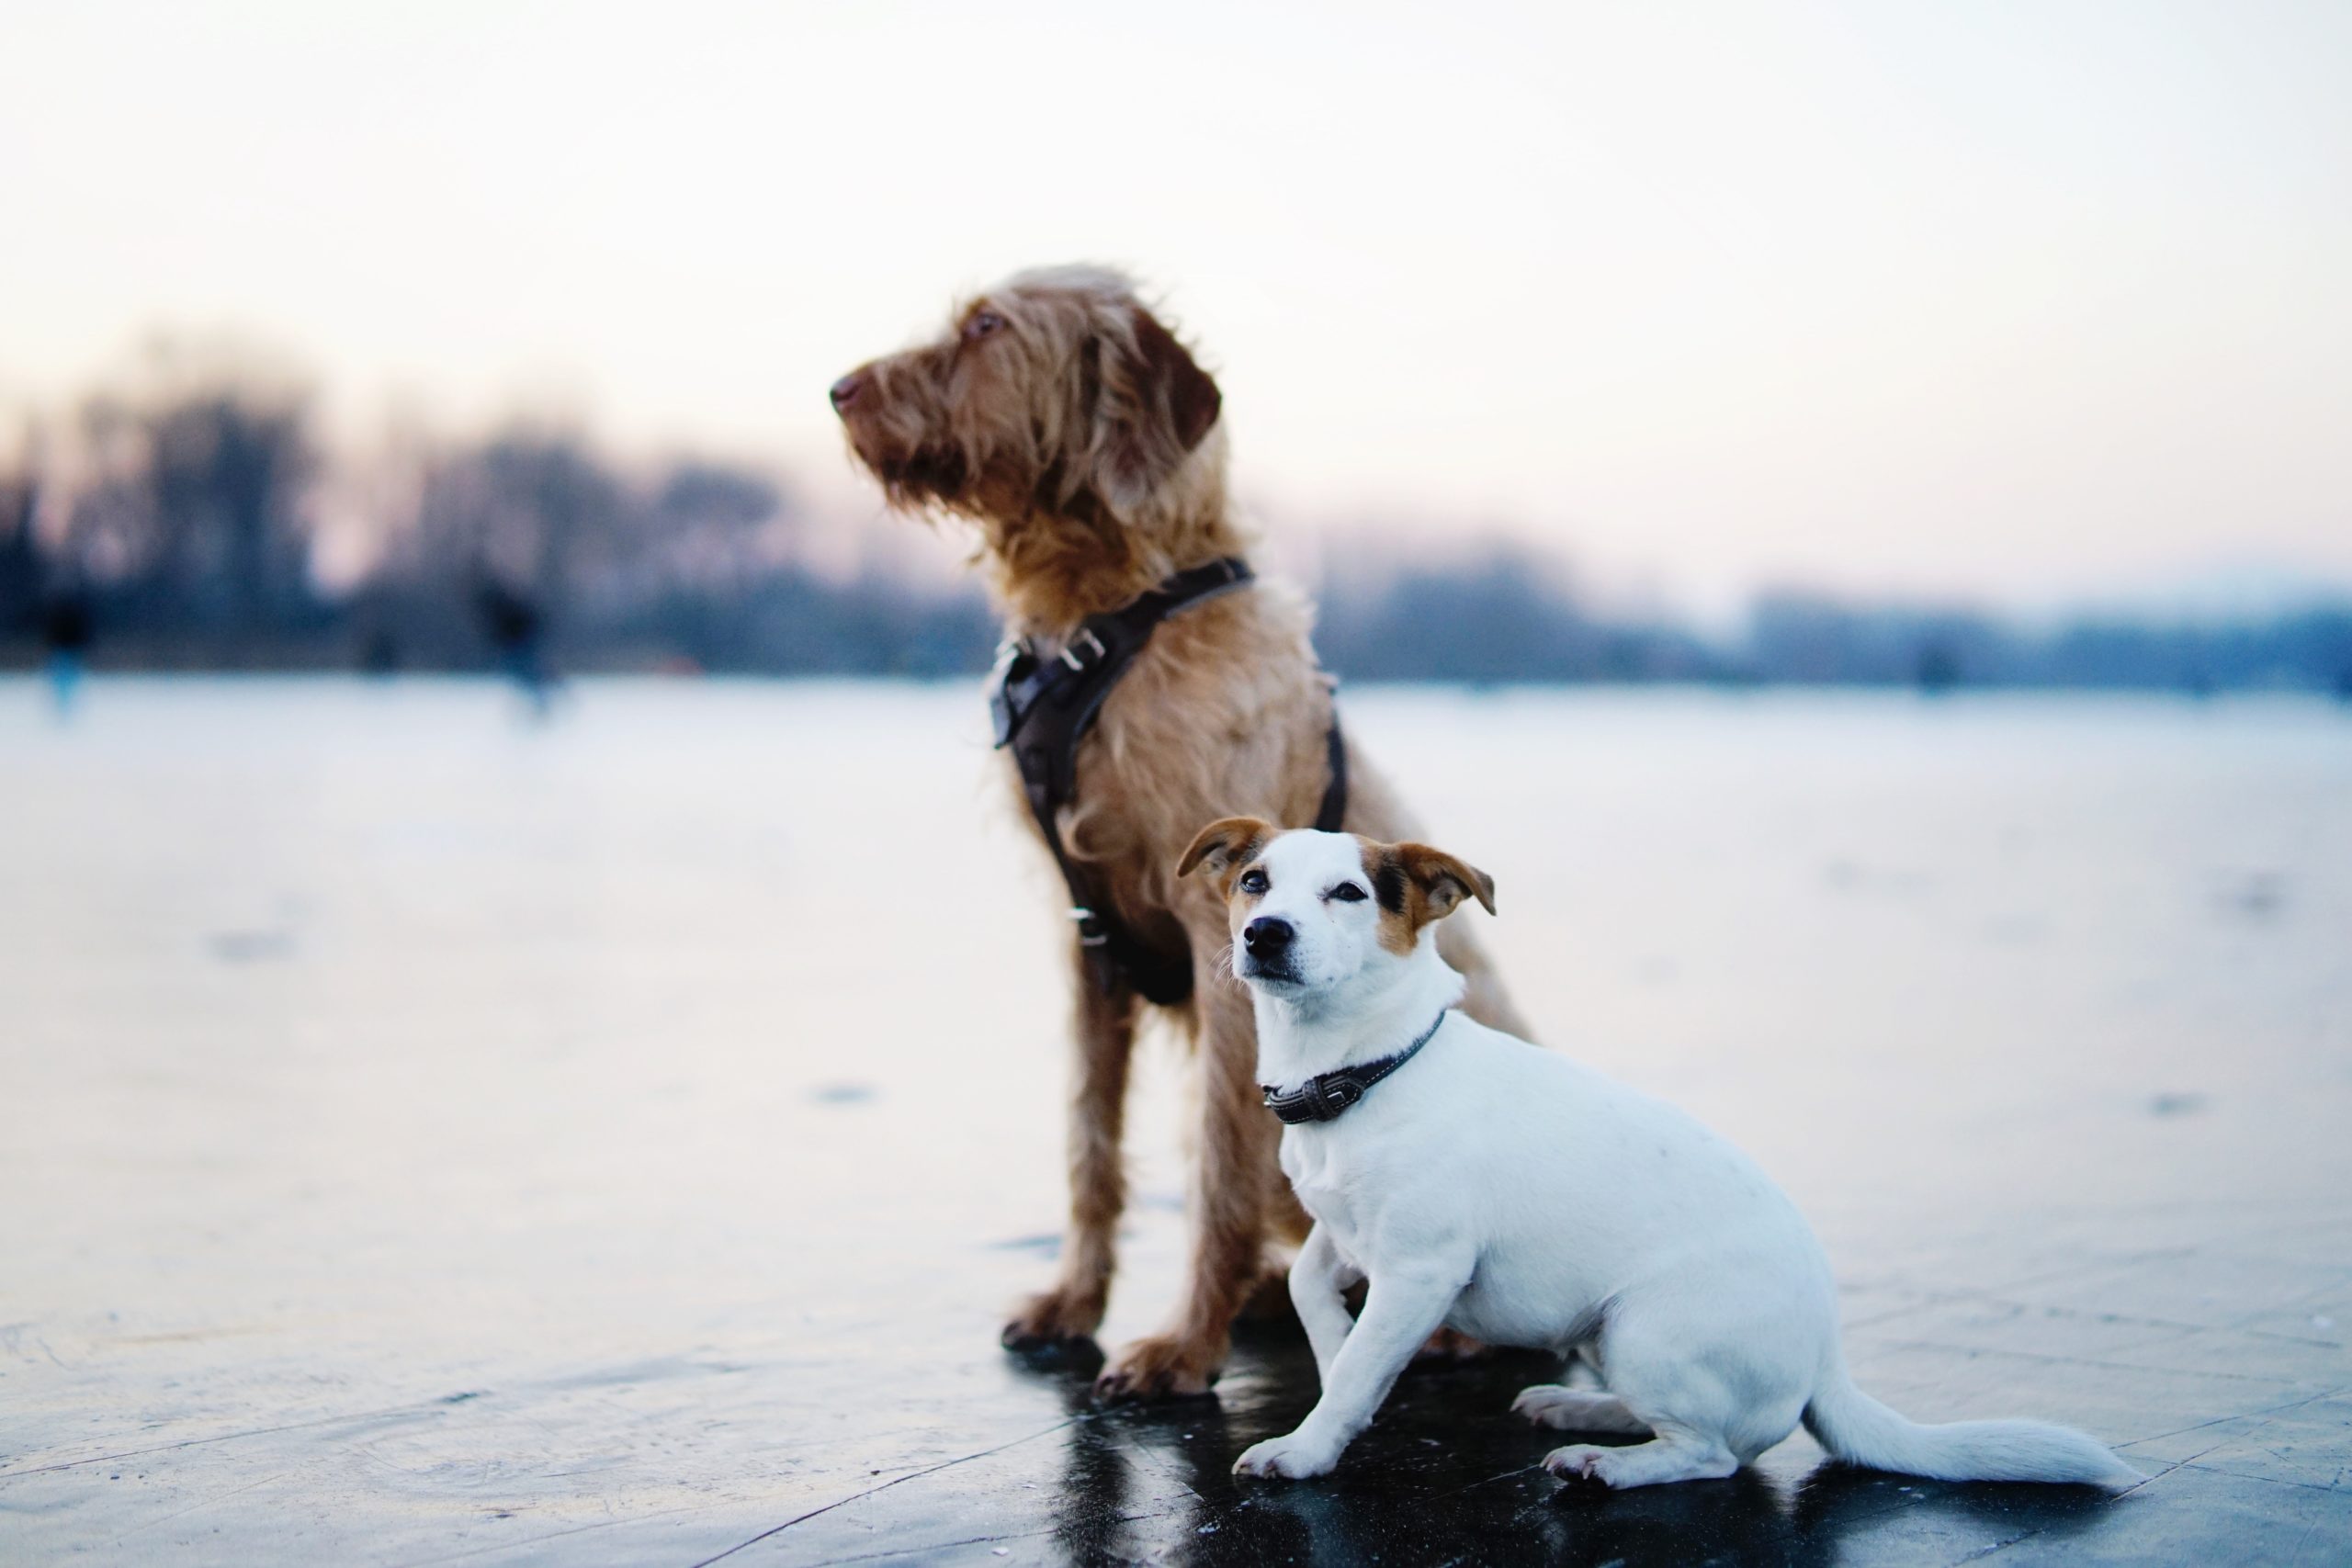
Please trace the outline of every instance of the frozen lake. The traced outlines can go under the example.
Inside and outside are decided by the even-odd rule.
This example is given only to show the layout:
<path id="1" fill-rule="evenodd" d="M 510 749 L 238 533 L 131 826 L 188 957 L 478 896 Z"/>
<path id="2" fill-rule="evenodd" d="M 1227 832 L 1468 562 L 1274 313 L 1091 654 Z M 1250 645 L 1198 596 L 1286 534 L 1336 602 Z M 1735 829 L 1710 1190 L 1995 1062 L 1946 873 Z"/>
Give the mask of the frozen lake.
<path id="1" fill-rule="evenodd" d="M 1680 1101 L 1749 1148 L 1813 1215 L 1840 1271 L 1858 1377 L 1915 1417 L 2029 1413 L 2086 1426 L 2161 1477 L 2114 1506 L 1873 1478 L 1800 1483 L 1819 1453 L 1799 1438 L 1746 1481 L 1597 1501 L 1551 1499 L 1543 1437 L 1501 1416 L 1526 1367 L 1414 1373 L 1384 1435 L 1329 1483 L 1281 1496 L 1225 1483 L 1230 1457 L 1312 1400 L 1312 1367 L 1281 1337 L 1243 1348 L 1213 1404 L 1091 1415 L 1070 1371 L 1021 1366 L 994 1348 L 1001 1306 L 1047 1276 L 1060 1211 L 1062 1043 L 1057 891 L 996 782 L 978 694 L 968 686 L 583 682 L 542 728 L 487 682 L 99 679 L 69 726 L 24 679 L 0 681 L 0 1561 L 271 1562 L 825 1562 L 897 1552 L 925 1560 L 1333 1560 L 1405 1541 L 1494 1559 L 1680 1561 L 1712 1551 L 1932 1562 L 2008 1542 L 2120 1561 L 2205 1534 L 2244 1562 L 2351 1551 L 2352 711 L 2299 700 L 1349 690 L 1343 714 L 1443 844 L 1496 874 L 1500 918 L 1478 920 L 1544 1042 Z M 1135 1115 L 1138 1192 L 1106 1340 L 1149 1328 L 1175 1292 L 1181 1248 L 1177 1053 L 1159 1043 Z"/>

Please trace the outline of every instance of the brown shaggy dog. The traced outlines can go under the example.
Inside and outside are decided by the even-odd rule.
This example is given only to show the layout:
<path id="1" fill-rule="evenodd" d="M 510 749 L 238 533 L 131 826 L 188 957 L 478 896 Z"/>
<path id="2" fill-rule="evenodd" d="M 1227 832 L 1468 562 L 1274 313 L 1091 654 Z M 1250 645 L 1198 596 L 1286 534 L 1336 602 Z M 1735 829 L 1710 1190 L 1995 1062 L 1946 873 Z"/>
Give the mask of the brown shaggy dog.
<path id="1" fill-rule="evenodd" d="M 966 305 L 936 342 L 864 365 L 831 389 L 854 452 L 901 510 L 970 521 L 1012 632 L 1034 638 L 1049 658 L 1084 616 L 1118 608 L 1176 571 L 1240 553 L 1247 540 L 1229 512 L 1219 389 L 1116 272 L 1074 266 L 1020 274 Z M 1273 1269 L 1269 1239 L 1303 1236 L 1306 1223 L 1275 1165 L 1278 1122 L 1260 1103 L 1250 997 L 1219 964 L 1229 937 L 1215 889 L 1174 876 L 1178 860 L 1204 822 L 1242 812 L 1292 826 L 1312 822 L 1326 785 L 1330 694 L 1309 643 L 1309 609 L 1295 593 L 1262 582 L 1193 606 L 1164 623 L 1109 696 L 1079 754 L 1077 802 L 1058 818 L 1063 841 L 1137 940 L 1193 965 L 1193 995 L 1170 1011 L 1197 1045 L 1204 1085 L 1192 1194 L 1190 1283 L 1164 1330 L 1123 1348 L 1101 1374 L 1099 1395 L 1141 1397 L 1204 1393 L 1227 1355 L 1231 1320 Z M 1122 982 L 1104 989 L 1072 941 L 1077 1075 L 1069 1126 L 1071 1215 L 1057 1282 L 1019 1306 L 1003 1334 L 1008 1346 L 1090 1338 L 1104 1315 L 1125 1187 L 1119 1150 L 1132 1043 L 1143 1002 Z M 1351 745 L 1345 827 L 1384 841 L 1418 836 L 1386 785 Z M 1470 981 L 1466 1010 L 1490 1026 L 1525 1032 L 1462 922 L 1448 922 L 1442 945 Z"/>

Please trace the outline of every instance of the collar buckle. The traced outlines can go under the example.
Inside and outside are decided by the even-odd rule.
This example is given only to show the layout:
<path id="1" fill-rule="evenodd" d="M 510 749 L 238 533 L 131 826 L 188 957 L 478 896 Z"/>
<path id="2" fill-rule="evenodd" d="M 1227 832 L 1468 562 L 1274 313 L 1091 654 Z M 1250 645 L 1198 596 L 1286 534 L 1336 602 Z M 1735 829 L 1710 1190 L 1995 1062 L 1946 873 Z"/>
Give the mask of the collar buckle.
<path id="1" fill-rule="evenodd" d="M 1330 1122 L 1364 1099 L 1369 1090 L 1410 1060 L 1435 1036 L 1447 1016 L 1442 1010 L 1428 1028 L 1405 1049 L 1376 1061 L 1314 1076 L 1286 1095 L 1275 1085 L 1260 1084 L 1263 1102 L 1285 1124 Z"/>
<path id="2" fill-rule="evenodd" d="M 1363 1085 L 1353 1077 L 1341 1074 L 1312 1080 L 1310 1093 L 1315 1119 L 1320 1121 L 1333 1120 L 1361 1100 L 1364 1091 Z"/>

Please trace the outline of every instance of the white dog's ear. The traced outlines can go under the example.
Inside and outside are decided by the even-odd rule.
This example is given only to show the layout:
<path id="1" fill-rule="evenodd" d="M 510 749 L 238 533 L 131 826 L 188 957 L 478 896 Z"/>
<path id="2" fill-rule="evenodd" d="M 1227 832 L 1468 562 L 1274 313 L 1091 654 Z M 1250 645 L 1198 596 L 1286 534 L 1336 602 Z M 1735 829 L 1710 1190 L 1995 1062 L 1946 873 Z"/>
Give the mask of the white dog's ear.
<path id="1" fill-rule="evenodd" d="M 1493 878 L 1451 853 L 1420 843 L 1408 842 L 1389 846 L 1389 866 L 1374 872 L 1375 891 L 1384 908 L 1408 920 L 1414 929 L 1449 914 L 1466 899 L 1475 898 L 1491 916 L 1495 911 Z"/>
<path id="2" fill-rule="evenodd" d="M 1144 502 L 1206 437 L 1221 411 L 1221 391 L 1169 330 L 1140 305 L 1127 305 L 1119 319 L 1104 321 L 1095 346 L 1097 382 L 1091 457 L 1095 488 L 1114 513 L 1124 516 Z"/>
<path id="3" fill-rule="evenodd" d="M 1234 817 L 1215 821 L 1201 830 L 1178 862 L 1177 874 L 1181 879 L 1205 863 L 1213 873 L 1226 874 L 1245 863 L 1277 832 L 1272 824 L 1254 817 Z"/>

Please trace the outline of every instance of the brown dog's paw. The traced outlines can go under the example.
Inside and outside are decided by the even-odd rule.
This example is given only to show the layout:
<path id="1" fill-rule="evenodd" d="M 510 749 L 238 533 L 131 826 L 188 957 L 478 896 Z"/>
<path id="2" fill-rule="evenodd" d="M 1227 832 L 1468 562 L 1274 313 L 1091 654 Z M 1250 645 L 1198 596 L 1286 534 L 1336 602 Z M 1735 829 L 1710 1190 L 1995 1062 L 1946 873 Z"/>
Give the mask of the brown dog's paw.
<path id="1" fill-rule="evenodd" d="M 1100 1298 L 1077 1295 L 1058 1287 L 1023 1299 L 1001 1331 L 1000 1343 L 1009 1350 L 1028 1350 L 1052 1345 L 1090 1342 L 1103 1314 L 1104 1303 Z"/>
<path id="2" fill-rule="evenodd" d="M 1093 1398 L 1102 1403 L 1202 1396 L 1208 1393 L 1221 1367 L 1222 1347 L 1194 1343 L 1174 1336 L 1160 1335 L 1136 1340 L 1123 1348 L 1093 1383 Z"/>
<path id="3" fill-rule="evenodd" d="M 1465 1361 L 1484 1358 L 1493 1348 L 1486 1343 L 1450 1328 L 1439 1328 L 1416 1353 L 1416 1359 L 1426 1360 Z"/>

